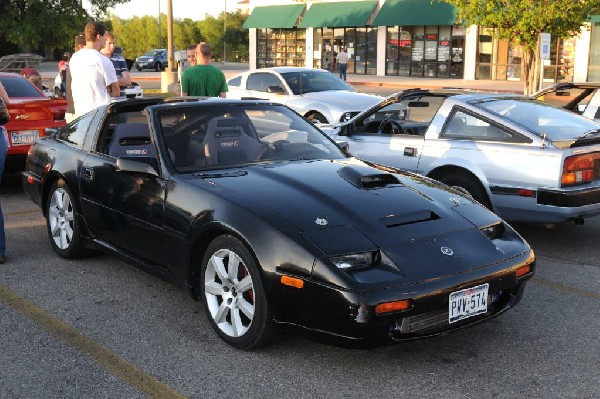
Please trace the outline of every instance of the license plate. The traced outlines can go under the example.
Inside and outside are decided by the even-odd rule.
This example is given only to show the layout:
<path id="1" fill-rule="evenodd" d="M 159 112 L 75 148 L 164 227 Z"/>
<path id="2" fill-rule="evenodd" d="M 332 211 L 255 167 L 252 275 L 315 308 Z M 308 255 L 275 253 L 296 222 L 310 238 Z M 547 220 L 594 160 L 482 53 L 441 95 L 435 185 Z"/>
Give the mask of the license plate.
<path id="1" fill-rule="evenodd" d="M 488 283 L 454 292 L 449 295 L 449 323 L 452 323 L 487 312 L 488 293 L 489 285 Z"/>
<path id="2" fill-rule="evenodd" d="M 38 130 L 28 130 L 26 131 L 11 131 L 11 141 L 13 146 L 26 145 L 31 145 L 34 141 L 38 139 Z"/>

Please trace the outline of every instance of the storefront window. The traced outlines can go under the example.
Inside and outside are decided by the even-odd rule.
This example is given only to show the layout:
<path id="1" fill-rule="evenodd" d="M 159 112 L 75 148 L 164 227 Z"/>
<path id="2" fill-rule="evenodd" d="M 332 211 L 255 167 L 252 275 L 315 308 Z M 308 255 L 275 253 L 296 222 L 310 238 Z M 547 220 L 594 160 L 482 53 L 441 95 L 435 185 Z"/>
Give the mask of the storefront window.
<path id="1" fill-rule="evenodd" d="M 257 29 L 257 68 L 280 66 L 305 66 L 305 29 L 268 29 Z"/>
<path id="2" fill-rule="evenodd" d="M 590 52 L 588 69 L 587 80 L 589 82 L 596 82 L 600 81 L 600 22 L 593 22 L 591 29 Z"/>
<path id="3" fill-rule="evenodd" d="M 388 27 L 386 35 L 386 75 L 412 76 L 419 77 L 463 77 L 463 57 L 465 38 L 465 31 L 463 27 L 441 26 L 415 26 L 411 27 Z"/>
<path id="4" fill-rule="evenodd" d="M 314 60 L 313 67 L 329 70 L 333 72 L 337 70 L 336 58 L 337 54 L 342 47 L 346 48 L 349 58 L 347 72 L 359 74 L 376 74 L 377 58 L 376 50 L 377 46 L 377 28 L 314 28 L 313 33 Z"/>

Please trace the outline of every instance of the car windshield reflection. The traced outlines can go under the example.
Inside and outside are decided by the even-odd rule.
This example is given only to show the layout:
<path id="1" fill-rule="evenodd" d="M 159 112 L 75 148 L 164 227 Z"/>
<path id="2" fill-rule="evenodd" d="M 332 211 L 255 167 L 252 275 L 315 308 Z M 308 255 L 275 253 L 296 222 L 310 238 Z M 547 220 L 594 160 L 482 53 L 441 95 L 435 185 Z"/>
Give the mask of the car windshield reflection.
<path id="1" fill-rule="evenodd" d="M 282 73 L 283 77 L 295 96 L 313 92 L 330 91 L 355 91 L 350 85 L 328 72 L 322 71 L 303 71 L 301 72 L 290 72 Z"/>
<path id="2" fill-rule="evenodd" d="M 341 159 L 347 157 L 338 147 L 311 124 L 286 107 L 260 104 L 262 105 L 223 105 L 208 107 L 181 107 L 158 110 L 158 120 L 160 124 L 160 131 L 172 165 L 180 172 L 190 172 L 205 169 L 257 163 L 326 159 Z"/>

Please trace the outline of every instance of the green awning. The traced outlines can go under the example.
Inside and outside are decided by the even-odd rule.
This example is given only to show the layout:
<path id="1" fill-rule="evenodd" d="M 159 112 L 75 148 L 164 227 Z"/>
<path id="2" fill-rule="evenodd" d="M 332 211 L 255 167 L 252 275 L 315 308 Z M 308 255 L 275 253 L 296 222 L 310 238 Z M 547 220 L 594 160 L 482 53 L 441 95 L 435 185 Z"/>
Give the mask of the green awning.
<path id="1" fill-rule="evenodd" d="M 409 26 L 432 25 L 455 25 L 457 11 L 455 7 L 447 3 L 428 0 L 386 0 L 373 22 L 372 26 Z"/>
<path id="2" fill-rule="evenodd" d="M 590 22 L 595 23 L 600 23 L 600 15 L 594 15 L 590 16 Z"/>
<path id="3" fill-rule="evenodd" d="M 306 13 L 298 28 L 317 27 L 329 27 L 333 28 L 340 27 L 362 27 L 366 25 L 374 9 L 377 4 L 376 0 L 369 1 L 332 2 L 328 3 L 313 3 Z"/>
<path id="4" fill-rule="evenodd" d="M 304 10 L 305 6 L 304 4 L 294 4 L 292 5 L 275 5 L 259 7 L 255 7 L 250 15 L 246 20 L 242 27 L 243 29 L 254 28 L 293 28 Z"/>

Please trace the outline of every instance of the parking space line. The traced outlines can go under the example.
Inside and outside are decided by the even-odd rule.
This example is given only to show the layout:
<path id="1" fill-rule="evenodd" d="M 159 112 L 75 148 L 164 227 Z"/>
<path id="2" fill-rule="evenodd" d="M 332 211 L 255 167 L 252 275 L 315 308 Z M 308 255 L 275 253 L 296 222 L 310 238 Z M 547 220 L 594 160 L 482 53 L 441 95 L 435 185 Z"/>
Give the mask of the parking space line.
<path id="1" fill-rule="evenodd" d="M 184 398 L 186 397 L 140 369 L 131 363 L 120 357 L 69 325 L 55 318 L 31 302 L 18 296 L 7 288 L 0 285 L 0 300 L 4 302 L 37 324 L 45 330 L 81 352 L 86 354 L 92 358 L 106 370 L 125 382 L 141 391 L 150 398 Z"/>
<path id="2" fill-rule="evenodd" d="M 584 290 L 573 287 L 555 282 L 539 277 L 535 277 L 532 281 L 532 283 L 555 289 L 560 291 L 572 293 L 588 298 L 600 300 L 600 293 L 586 290 Z"/>

